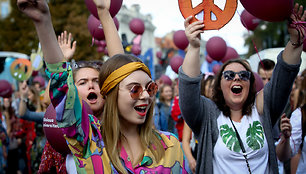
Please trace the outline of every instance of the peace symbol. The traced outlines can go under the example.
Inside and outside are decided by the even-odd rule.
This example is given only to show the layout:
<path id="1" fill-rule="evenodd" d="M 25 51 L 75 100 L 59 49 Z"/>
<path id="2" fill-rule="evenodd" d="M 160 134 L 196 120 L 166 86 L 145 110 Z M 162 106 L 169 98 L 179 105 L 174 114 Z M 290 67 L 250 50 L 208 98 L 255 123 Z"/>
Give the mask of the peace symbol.
<path id="1" fill-rule="evenodd" d="M 29 79 L 32 74 L 32 69 L 31 62 L 29 60 L 25 59 L 15 59 L 17 60 L 13 61 L 10 67 L 10 71 L 12 76 L 17 80 L 19 81 L 23 81 Z"/>
<path id="2" fill-rule="evenodd" d="M 203 19 L 205 26 L 203 30 L 214 30 L 222 28 L 225 25 L 229 22 L 234 15 L 237 7 L 237 0 L 226 0 L 226 4 L 225 5 L 224 10 L 220 9 L 215 3 L 214 5 L 214 0 L 203 0 L 200 4 L 193 8 L 192 5 L 192 0 L 178 0 L 180 10 L 184 18 L 186 18 L 190 16 L 194 16 L 191 22 L 194 22 L 198 20 L 194 17 L 203 11 L 204 15 L 203 14 Z M 212 13 L 216 16 L 216 20 L 212 20 L 211 16 L 212 14 L 210 13 Z"/>

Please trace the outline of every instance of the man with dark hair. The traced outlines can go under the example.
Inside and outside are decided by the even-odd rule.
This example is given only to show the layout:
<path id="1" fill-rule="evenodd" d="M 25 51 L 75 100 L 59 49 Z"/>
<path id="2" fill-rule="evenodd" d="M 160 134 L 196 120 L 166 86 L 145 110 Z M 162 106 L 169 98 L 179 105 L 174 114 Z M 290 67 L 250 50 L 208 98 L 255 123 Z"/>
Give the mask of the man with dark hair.
<path id="1" fill-rule="evenodd" d="M 273 70 L 275 65 L 275 62 L 272 60 L 268 59 L 264 59 L 260 62 L 259 62 L 258 66 L 258 70 L 257 71 L 259 75 L 263 81 L 263 82 L 265 86 L 267 82 L 269 82 L 272 75 Z"/>

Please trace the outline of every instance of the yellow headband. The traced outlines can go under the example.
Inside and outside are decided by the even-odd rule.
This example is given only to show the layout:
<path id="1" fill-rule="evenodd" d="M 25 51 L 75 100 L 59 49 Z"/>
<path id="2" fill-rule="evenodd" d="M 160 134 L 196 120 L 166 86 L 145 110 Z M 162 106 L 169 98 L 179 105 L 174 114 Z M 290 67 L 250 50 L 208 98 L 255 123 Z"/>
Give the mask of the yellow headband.
<path id="1" fill-rule="evenodd" d="M 139 69 L 145 71 L 151 78 L 151 74 L 150 71 L 147 66 L 143 63 L 139 62 L 132 62 L 122 66 L 111 73 L 104 82 L 101 89 L 101 94 L 102 96 L 106 96 L 106 94 L 120 82 L 129 75 L 133 72 Z"/>

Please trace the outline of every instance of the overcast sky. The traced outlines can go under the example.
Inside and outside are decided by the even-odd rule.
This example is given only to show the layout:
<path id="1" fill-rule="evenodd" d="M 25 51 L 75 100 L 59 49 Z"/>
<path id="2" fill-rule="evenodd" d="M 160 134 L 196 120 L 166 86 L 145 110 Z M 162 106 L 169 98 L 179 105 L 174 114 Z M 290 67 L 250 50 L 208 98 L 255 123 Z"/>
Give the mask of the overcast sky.
<path id="1" fill-rule="evenodd" d="M 155 36 L 161 37 L 170 32 L 173 31 L 184 29 L 184 19 L 180 12 L 178 4 L 178 0 L 123 0 L 123 4 L 129 8 L 134 4 L 140 4 L 140 12 L 143 14 L 151 14 L 153 19 L 153 23 L 156 27 Z M 245 54 L 248 48 L 244 47 L 244 42 L 243 35 L 248 34 L 248 32 L 245 28 L 241 23 L 239 14 L 241 14 L 244 9 L 239 0 L 238 1 L 238 7 L 236 12 L 234 16 L 230 22 L 225 26 L 219 30 L 209 31 L 205 31 L 205 33 L 201 35 L 203 40 L 207 40 L 214 36 L 220 36 L 226 41 L 227 45 L 233 47 L 240 54 Z M 226 0 L 214 0 L 218 3 L 219 7 L 223 8 Z M 193 0 L 193 5 L 199 4 L 199 0 Z"/>

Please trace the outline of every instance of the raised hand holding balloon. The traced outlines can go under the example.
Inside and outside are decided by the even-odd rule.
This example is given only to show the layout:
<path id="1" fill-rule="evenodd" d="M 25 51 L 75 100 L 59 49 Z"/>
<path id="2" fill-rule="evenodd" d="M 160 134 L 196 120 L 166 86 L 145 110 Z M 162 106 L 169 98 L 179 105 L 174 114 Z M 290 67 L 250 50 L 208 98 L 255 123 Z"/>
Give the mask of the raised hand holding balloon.
<path id="1" fill-rule="evenodd" d="M 200 4 L 195 7 L 193 7 L 192 0 L 178 0 L 180 10 L 182 14 L 185 19 L 190 16 L 193 16 L 192 22 L 199 20 L 195 17 L 203 12 L 202 19 L 199 19 L 204 21 L 205 26 L 202 30 L 216 30 L 221 28 L 224 26 L 231 20 L 235 13 L 237 6 L 237 0 L 226 0 L 225 6 L 223 10 L 217 6 L 214 2 L 214 0 L 203 0 Z M 213 19 L 212 14 L 216 15 L 216 19 L 217 20 Z"/>

